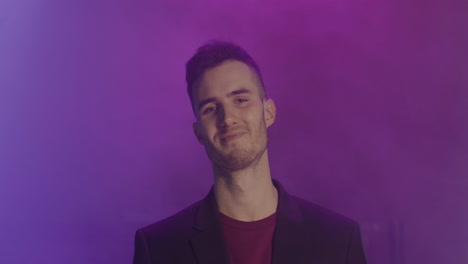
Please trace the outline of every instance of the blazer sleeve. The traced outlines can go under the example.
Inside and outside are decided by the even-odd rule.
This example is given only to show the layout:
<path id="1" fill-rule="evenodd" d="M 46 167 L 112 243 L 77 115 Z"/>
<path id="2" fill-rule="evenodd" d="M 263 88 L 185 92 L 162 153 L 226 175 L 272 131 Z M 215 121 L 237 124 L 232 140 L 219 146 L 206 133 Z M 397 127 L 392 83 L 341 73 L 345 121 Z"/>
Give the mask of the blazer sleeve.
<path id="1" fill-rule="evenodd" d="M 149 251 L 147 243 L 145 239 L 144 234 L 141 230 L 137 230 L 135 236 L 135 247 L 134 251 L 133 264 L 149 264 L 151 263 Z"/>
<path id="2" fill-rule="evenodd" d="M 366 259 L 362 243 L 359 225 L 356 223 L 354 226 L 349 243 L 348 249 L 347 260 L 346 264 L 366 264 Z"/>

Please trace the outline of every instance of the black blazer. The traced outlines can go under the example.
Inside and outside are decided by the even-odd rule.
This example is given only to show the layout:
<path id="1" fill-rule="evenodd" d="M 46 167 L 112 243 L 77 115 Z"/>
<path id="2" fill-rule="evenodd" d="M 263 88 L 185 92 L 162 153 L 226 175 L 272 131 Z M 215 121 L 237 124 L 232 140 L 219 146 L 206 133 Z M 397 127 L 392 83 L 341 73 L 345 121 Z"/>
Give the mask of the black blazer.
<path id="1" fill-rule="evenodd" d="M 354 221 L 297 197 L 288 194 L 278 181 L 272 180 L 278 190 L 279 198 L 277 212 L 277 221 L 273 237 L 272 252 L 272 264 L 297 264 L 302 263 L 325 264 L 365 264 L 366 261 L 361 241 L 359 225 Z M 134 264 L 229 264 L 229 259 L 227 249 L 225 244 L 216 201 L 212 188 L 205 198 L 174 215 L 151 225 L 137 230 L 135 239 Z"/>

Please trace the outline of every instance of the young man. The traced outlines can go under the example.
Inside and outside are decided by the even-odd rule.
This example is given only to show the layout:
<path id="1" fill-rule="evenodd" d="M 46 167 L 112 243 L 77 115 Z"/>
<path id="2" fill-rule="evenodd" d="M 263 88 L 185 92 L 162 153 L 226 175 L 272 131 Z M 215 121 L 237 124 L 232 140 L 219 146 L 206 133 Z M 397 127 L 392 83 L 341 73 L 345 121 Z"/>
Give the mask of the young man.
<path id="1" fill-rule="evenodd" d="M 196 54 L 187 62 L 186 75 L 188 92 L 197 121 L 193 125 L 195 136 L 205 148 L 213 167 L 214 185 L 206 197 L 193 205 L 170 217 L 136 231 L 134 264 L 172 264 L 176 263 L 191 264 L 271 264 L 323 263 L 358 264 L 366 263 L 361 241 L 359 227 L 356 222 L 289 194 L 284 189 L 276 180 L 271 179 L 267 147 L 267 128 L 274 123 L 276 114 L 275 103 L 266 97 L 260 70 L 254 60 L 240 47 L 228 42 L 211 42 L 199 48 Z"/>

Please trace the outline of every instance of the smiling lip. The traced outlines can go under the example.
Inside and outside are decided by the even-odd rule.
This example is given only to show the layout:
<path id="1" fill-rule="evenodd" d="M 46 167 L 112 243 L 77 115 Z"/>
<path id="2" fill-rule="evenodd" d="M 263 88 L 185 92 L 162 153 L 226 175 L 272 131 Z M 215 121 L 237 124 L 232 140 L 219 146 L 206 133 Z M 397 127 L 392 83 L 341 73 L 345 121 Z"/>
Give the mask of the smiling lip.
<path id="1" fill-rule="evenodd" d="M 240 137 L 245 134 L 247 133 L 245 132 L 242 132 L 238 133 L 229 134 L 226 136 L 221 138 L 222 141 L 227 142 L 234 140 Z"/>

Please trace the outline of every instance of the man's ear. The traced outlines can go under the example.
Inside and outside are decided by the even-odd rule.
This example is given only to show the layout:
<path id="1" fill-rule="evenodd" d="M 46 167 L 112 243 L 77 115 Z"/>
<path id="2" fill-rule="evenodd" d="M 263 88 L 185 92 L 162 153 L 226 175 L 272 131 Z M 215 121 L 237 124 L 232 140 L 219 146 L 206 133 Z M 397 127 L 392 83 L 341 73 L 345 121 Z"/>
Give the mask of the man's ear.
<path id="1" fill-rule="evenodd" d="M 203 144 L 203 139 L 201 135 L 199 124 L 198 122 L 194 122 L 193 125 L 193 127 L 194 133 L 196 137 L 200 144 Z"/>
<path id="2" fill-rule="evenodd" d="M 273 100 L 271 99 L 269 99 L 265 101 L 264 106 L 264 115 L 266 126 L 267 127 L 271 126 L 274 122 L 276 117 L 276 106 Z"/>

